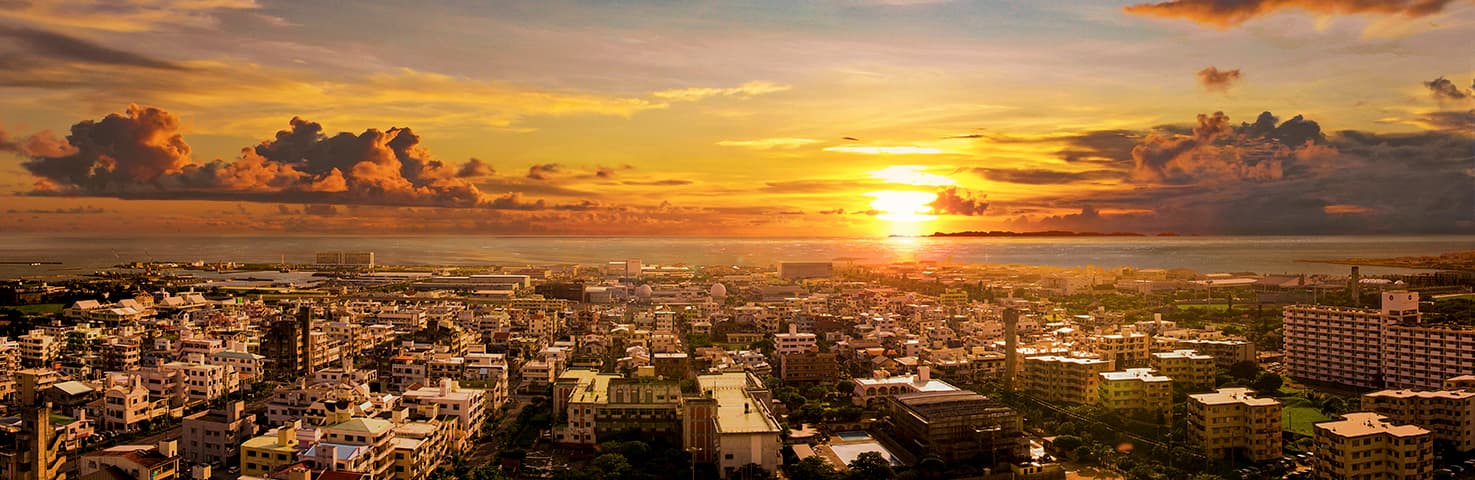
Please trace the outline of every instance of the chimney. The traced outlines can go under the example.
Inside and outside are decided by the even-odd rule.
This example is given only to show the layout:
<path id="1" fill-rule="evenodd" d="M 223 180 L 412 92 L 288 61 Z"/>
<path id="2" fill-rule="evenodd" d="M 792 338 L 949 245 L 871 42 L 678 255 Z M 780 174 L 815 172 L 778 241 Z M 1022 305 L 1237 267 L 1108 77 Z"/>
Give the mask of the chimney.
<path id="1" fill-rule="evenodd" d="M 1360 306 L 1360 270 L 1359 266 L 1352 266 L 1351 271 L 1349 291 L 1351 296 L 1352 306 L 1356 307 Z"/>
<path id="2" fill-rule="evenodd" d="M 177 440 L 162 440 L 157 444 L 157 448 L 160 454 L 165 457 L 175 457 L 179 455 L 177 444 Z"/>
<path id="3" fill-rule="evenodd" d="M 440 382 L 440 395 L 443 397 L 448 396 L 455 391 L 455 381 L 448 377 L 446 378 L 442 378 Z"/>
<path id="4" fill-rule="evenodd" d="M 1014 381 L 1018 368 L 1018 338 L 1017 331 L 1019 316 L 1019 310 L 1012 308 L 1005 308 L 1003 315 L 1003 320 L 1005 328 L 1005 361 L 1004 384 L 1006 389 L 1012 390 L 1014 386 Z"/>
<path id="5" fill-rule="evenodd" d="M 797 334 L 797 324 L 791 323 L 790 323 L 789 328 L 789 332 L 792 336 L 792 334 Z"/>
<path id="6" fill-rule="evenodd" d="M 924 384 L 930 381 L 930 366 L 917 366 L 917 372 L 916 379 L 918 384 Z"/>
<path id="7" fill-rule="evenodd" d="M 1161 322 L 1162 320 L 1162 314 L 1160 313 L 1154 313 L 1154 314 L 1153 318 L 1154 322 Z"/>

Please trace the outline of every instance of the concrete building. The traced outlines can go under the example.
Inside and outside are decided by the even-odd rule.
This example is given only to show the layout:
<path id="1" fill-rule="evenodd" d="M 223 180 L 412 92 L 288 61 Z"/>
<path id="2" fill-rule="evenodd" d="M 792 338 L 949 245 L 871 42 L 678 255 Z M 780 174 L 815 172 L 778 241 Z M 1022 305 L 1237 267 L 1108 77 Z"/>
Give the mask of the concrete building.
<path id="1" fill-rule="evenodd" d="M 839 366 L 834 353 L 805 352 L 785 355 L 780 355 L 780 378 L 786 383 L 830 383 L 839 380 Z"/>
<path id="2" fill-rule="evenodd" d="M 852 394 L 852 402 L 858 406 L 868 405 L 874 402 L 883 401 L 888 397 L 901 394 L 921 392 L 935 392 L 958 391 L 957 387 L 939 379 L 931 378 L 930 366 L 917 367 L 917 374 L 889 376 L 878 376 L 871 378 L 858 378 L 852 379 L 856 386 Z"/>
<path id="3" fill-rule="evenodd" d="M 973 392 L 965 391 L 922 392 L 897 395 L 889 399 L 892 436 L 920 458 L 929 455 L 937 455 L 946 462 L 991 467 L 999 464 L 1025 461 L 1030 458 L 1028 442 L 1023 432 L 1023 417 L 1003 404 Z"/>
<path id="4" fill-rule="evenodd" d="M 362 473 L 369 480 L 386 480 L 392 477 L 394 445 L 393 423 L 388 420 L 373 418 L 345 418 L 340 416 L 337 422 L 319 428 L 322 437 L 299 454 L 297 459 L 311 463 L 315 468 Z"/>
<path id="5" fill-rule="evenodd" d="M 707 401 L 704 408 L 687 408 L 683 424 L 686 433 L 684 447 L 694 450 L 699 461 L 715 462 L 723 478 L 735 479 L 740 468 L 748 464 L 756 464 L 768 472 L 776 471 L 782 462 L 780 450 L 783 446 L 780 436 L 781 428 L 769 409 L 771 398 L 761 379 L 750 373 L 734 373 L 698 376 L 698 387 Z"/>
<path id="6" fill-rule="evenodd" d="M 267 432 L 266 434 L 249 439 L 240 444 L 240 460 L 241 472 L 243 476 L 265 477 L 280 467 L 296 462 L 297 448 L 299 444 L 298 437 L 300 422 L 295 421 Z"/>
<path id="7" fill-rule="evenodd" d="M 223 466 L 234 465 L 239 457 L 240 445 L 257 433 L 253 415 L 246 415 L 244 401 L 233 401 L 221 408 L 204 411 L 183 417 L 181 447 L 184 460 L 194 463 L 215 464 Z"/>
<path id="8" fill-rule="evenodd" d="M 44 407 L 25 407 L 21 409 L 21 424 L 19 430 L 9 434 L 15 441 L 14 445 L 0 445 L 0 458 L 4 463 L 0 467 L 3 478 L 19 480 L 65 480 L 67 475 L 63 468 L 66 463 L 66 457 L 61 455 L 60 448 L 63 442 L 51 421 L 51 409 Z"/>
<path id="9" fill-rule="evenodd" d="M 1257 353 L 1254 343 L 1241 340 L 1215 340 L 1193 339 L 1181 339 L 1176 341 L 1174 349 L 1189 349 L 1213 357 L 1217 367 L 1228 368 L 1237 363 L 1244 362 L 1253 362 L 1257 360 Z"/>
<path id="10" fill-rule="evenodd" d="M 1382 310 L 1311 305 L 1286 306 L 1283 310 L 1285 361 L 1287 373 L 1300 379 L 1332 383 L 1360 388 L 1379 388 L 1383 387 L 1383 334 L 1385 327 L 1405 320 L 1418 318 L 1418 294 L 1404 292 L 1390 292 L 1383 295 Z"/>
<path id="11" fill-rule="evenodd" d="M 1278 459 L 1282 457 L 1282 404 L 1276 400 L 1257 398 L 1250 395 L 1251 390 L 1244 388 L 1222 388 L 1212 393 L 1190 395 L 1187 405 L 1187 438 L 1190 444 L 1199 445 L 1210 458 L 1241 458 L 1256 462 Z"/>
<path id="12" fill-rule="evenodd" d="M 1366 394 L 1362 398 L 1361 409 L 1383 415 L 1392 422 L 1415 425 L 1431 431 L 1435 440 L 1448 445 L 1458 451 L 1465 452 L 1475 451 L 1475 390 L 1446 390 L 1432 391 L 1385 390 Z"/>
<path id="13" fill-rule="evenodd" d="M 816 336 L 814 333 L 804 333 L 798 332 L 798 325 L 790 323 L 788 333 L 780 333 L 774 334 L 774 340 L 777 353 L 781 355 L 795 354 L 808 352 L 817 351 Z"/>
<path id="14" fill-rule="evenodd" d="M 1126 334 L 1118 334 L 1100 335 L 1092 337 L 1094 351 L 1104 360 L 1111 362 L 1111 369 L 1120 370 L 1147 365 L 1152 339 L 1149 335 L 1138 333 L 1128 333 Z"/>
<path id="15" fill-rule="evenodd" d="M 24 367 L 50 367 L 59 357 L 64 343 L 57 337 L 47 334 L 45 330 L 35 329 L 17 338 L 20 348 L 20 359 Z"/>
<path id="16" fill-rule="evenodd" d="M 789 280 L 815 278 L 826 278 L 833 275 L 833 262 L 808 262 L 782 261 L 778 263 L 778 274 L 779 278 Z"/>
<path id="17" fill-rule="evenodd" d="M 108 385 L 104 393 L 104 404 L 102 429 L 126 432 L 138 430 L 144 422 L 167 417 L 173 412 L 168 399 L 152 397 L 148 388 L 144 386 L 142 377 L 132 374 L 118 374 L 107 378 Z"/>
<path id="18" fill-rule="evenodd" d="M 555 442 L 576 445 L 597 445 L 601 436 L 619 432 L 636 431 L 645 436 L 668 438 L 674 442 L 680 434 L 682 423 L 682 406 L 683 396 L 678 382 L 658 379 L 649 376 L 641 378 L 624 378 L 617 374 L 604 374 L 585 369 L 569 369 L 555 383 L 554 410 L 557 417 L 553 434 Z M 653 372 L 653 367 L 645 367 L 645 372 Z"/>
<path id="19" fill-rule="evenodd" d="M 1200 354 L 1193 350 L 1176 350 L 1169 352 L 1152 353 L 1150 366 L 1160 374 L 1170 378 L 1177 384 L 1190 391 L 1212 388 L 1215 384 L 1216 366 L 1214 357 Z"/>
<path id="20" fill-rule="evenodd" d="M 1054 403 L 1095 404 L 1100 398 L 1098 391 L 1101 379 L 1099 374 L 1110 369 L 1111 362 L 1099 359 L 1051 356 L 1026 357 L 1019 378 L 1020 389 L 1039 400 Z"/>
<path id="21" fill-rule="evenodd" d="M 1171 415 L 1172 401 L 1172 378 L 1155 374 L 1151 368 L 1135 368 L 1122 371 L 1100 373 L 1100 405 L 1111 410 L 1124 410 L 1147 413 L 1165 423 Z"/>
<path id="22" fill-rule="evenodd" d="M 488 409 L 500 407 L 500 405 L 491 405 L 484 390 L 461 387 L 458 381 L 443 377 L 437 385 L 404 392 L 401 400 L 407 407 L 437 405 L 439 415 L 455 420 L 464 434 L 454 440 L 450 445 L 458 451 L 465 451 L 470 447 L 472 438 L 478 435 L 487 415 Z"/>
<path id="23" fill-rule="evenodd" d="M 179 464 L 180 458 L 176 441 L 160 441 L 156 446 L 140 445 L 121 445 L 82 455 L 80 462 L 80 473 L 83 479 L 98 472 L 102 472 L 108 476 L 103 478 L 127 478 L 137 480 L 168 480 L 180 478 Z"/>
<path id="24" fill-rule="evenodd" d="M 1361 412 L 1347 414 L 1340 420 L 1315 423 L 1314 442 L 1314 478 L 1330 480 L 1386 478 L 1411 480 L 1433 478 L 1433 457 L 1432 436 L 1428 430 L 1412 425 L 1396 425 L 1377 413 Z"/>
<path id="25" fill-rule="evenodd" d="M 1390 388 L 1431 390 L 1440 388 L 1445 380 L 1452 377 L 1475 374 L 1475 328 L 1451 324 L 1392 324 L 1385 329 L 1383 339 L 1383 375 L 1384 385 Z"/>

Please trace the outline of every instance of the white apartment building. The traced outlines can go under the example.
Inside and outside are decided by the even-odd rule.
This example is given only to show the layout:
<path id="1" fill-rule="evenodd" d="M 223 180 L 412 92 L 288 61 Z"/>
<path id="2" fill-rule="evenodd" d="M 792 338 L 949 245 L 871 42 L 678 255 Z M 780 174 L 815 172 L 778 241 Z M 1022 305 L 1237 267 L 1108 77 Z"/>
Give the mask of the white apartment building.
<path id="1" fill-rule="evenodd" d="M 798 326 L 790 323 L 788 333 L 778 333 L 774 335 L 776 350 L 780 355 L 787 355 L 817 351 L 817 339 L 815 333 L 802 333 L 798 332 Z"/>
<path id="2" fill-rule="evenodd" d="M 1384 366 L 1382 359 L 1384 330 L 1388 326 L 1402 321 L 1418 319 L 1418 294 L 1409 292 L 1387 292 L 1382 295 L 1382 309 L 1369 309 L 1308 305 L 1286 306 L 1283 311 L 1285 362 L 1288 374 L 1301 379 L 1326 382 L 1362 388 L 1379 388 L 1383 386 Z"/>

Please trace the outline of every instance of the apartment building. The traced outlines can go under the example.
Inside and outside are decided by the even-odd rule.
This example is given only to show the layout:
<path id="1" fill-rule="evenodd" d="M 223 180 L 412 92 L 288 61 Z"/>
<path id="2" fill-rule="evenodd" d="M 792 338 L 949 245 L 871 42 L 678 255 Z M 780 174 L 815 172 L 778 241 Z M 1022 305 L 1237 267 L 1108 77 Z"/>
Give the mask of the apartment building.
<path id="1" fill-rule="evenodd" d="M 1177 384 L 1190 391 L 1211 388 L 1215 385 L 1216 369 L 1215 358 L 1209 355 L 1200 354 L 1193 350 L 1175 350 L 1170 352 L 1152 353 L 1150 363 L 1151 367 L 1160 374 L 1170 378 Z"/>
<path id="2" fill-rule="evenodd" d="M 1248 361 L 1252 362 L 1257 360 L 1256 348 L 1253 343 L 1241 340 L 1180 339 L 1175 342 L 1174 349 L 1190 349 L 1214 358 L 1216 367 L 1227 368 L 1237 363 Z"/>
<path id="3" fill-rule="evenodd" d="M 180 478 L 179 464 L 180 458 L 176 441 L 160 441 L 157 445 L 121 445 L 82 455 L 80 462 L 80 471 L 82 478 L 95 478 L 89 475 L 101 475 L 101 478 L 128 478 L 138 480 L 168 480 Z"/>
<path id="4" fill-rule="evenodd" d="M 756 464 L 768 471 L 776 471 L 781 463 L 782 441 L 780 437 L 781 426 L 768 408 L 772 398 L 760 378 L 750 373 L 733 372 L 698 376 L 698 386 L 703 396 L 714 404 L 702 409 L 688 409 L 683 420 L 683 430 L 687 432 L 685 448 L 696 449 L 699 459 L 716 462 L 723 478 L 732 479 L 738 478 L 738 470 L 749 463 Z"/>
<path id="5" fill-rule="evenodd" d="M 1121 369 L 1143 366 L 1147 364 L 1152 340 L 1151 336 L 1141 333 L 1098 335 L 1092 337 L 1094 351 L 1104 360 L 1111 362 L 1111 369 Z"/>
<path id="6" fill-rule="evenodd" d="M 1418 308 L 1419 296 L 1415 292 L 1391 291 L 1381 293 L 1381 309 L 1362 309 L 1300 305 L 1285 308 L 1285 363 L 1290 374 L 1299 378 L 1371 389 L 1386 388 L 1432 390 L 1440 388 L 1446 378 L 1475 374 L 1475 329 L 1451 324 L 1423 324 Z"/>
<path id="7" fill-rule="evenodd" d="M 1101 398 L 1098 391 L 1101 379 L 1100 373 L 1110 370 L 1111 362 L 1102 359 L 1067 357 L 1050 355 L 1029 357 L 1025 359 L 1018 381 L 1021 390 L 1041 401 L 1055 403 L 1094 404 Z"/>
<path id="8" fill-rule="evenodd" d="M 798 332 L 798 325 L 790 323 L 788 333 L 780 333 L 774 334 L 775 347 L 778 354 L 783 355 L 795 354 L 813 351 L 817 351 L 817 336 L 813 333 L 804 333 Z"/>
<path id="9" fill-rule="evenodd" d="M 1173 379 L 1166 376 L 1158 375 L 1151 368 L 1133 368 L 1122 371 L 1106 372 L 1100 373 L 1100 405 L 1111 410 L 1123 410 L 1148 413 L 1165 422 L 1171 414 L 1172 400 L 1172 387 Z"/>
<path id="10" fill-rule="evenodd" d="M 1322 422 L 1315 424 L 1313 453 L 1315 458 L 1314 471 L 1315 478 L 1330 480 L 1353 479 L 1385 479 L 1418 480 L 1431 478 L 1433 471 L 1433 449 L 1431 432 L 1417 426 L 1394 424 L 1380 414 L 1368 412 L 1348 413 L 1340 420 Z"/>
<path id="11" fill-rule="evenodd" d="M 624 378 L 616 374 L 603 374 L 584 369 L 572 369 L 565 371 L 555 384 L 555 414 L 567 422 L 557 422 L 553 433 L 555 442 L 569 444 L 596 445 L 601 435 L 624 431 L 637 431 L 652 437 L 666 437 L 674 441 L 681 429 L 683 396 L 678 382 L 653 378 L 653 367 L 643 367 L 642 372 L 652 376 Z"/>
<path id="12" fill-rule="evenodd" d="M 839 377 L 839 366 L 834 353 L 805 352 L 801 353 L 780 355 L 780 378 L 786 383 L 828 383 L 836 381 Z"/>
<path id="13" fill-rule="evenodd" d="M 994 466 L 999 463 L 1024 461 L 1029 459 L 1029 444 L 1023 432 L 1023 420 L 1021 415 L 1003 404 L 973 392 L 965 391 L 946 392 L 921 392 L 898 395 L 888 399 L 892 421 L 892 436 L 904 445 L 914 449 L 918 458 L 935 454 L 947 462 L 968 462 L 980 457 L 994 459 Z"/>
<path id="14" fill-rule="evenodd" d="M 407 422 L 395 426 L 393 442 L 394 450 L 393 478 L 397 480 L 426 480 L 440 465 L 443 459 L 449 458 L 448 443 L 457 432 L 454 422 L 432 420 Z"/>
<path id="15" fill-rule="evenodd" d="M 1412 324 L 1394 324 L 1386 328 L 1383 339 L 1384 384 L 1390 388 L 1431 390 L 1441 388 L 1445 379 L 1458 376 L 1475 374 L 1475 328 L 1460 325 Z"/>
<path id="16" fill-rule="evenodd" d="M 246 440 L 240 446 L 240 463 L 242 476 L 266 477 L 278 468 L 296 462 L 297 448 L 299 444 L 298 438 L 300 422 L 294 421 L 267 432 L 266 434 Z"/>
<path id="17" fill-rule="evenodd" d="M 1418 294 L 1408 292 L 1388 292 L 1382 295 L 1382 309 L 1368 309 L 1299 304 L 1283 308 L 1285 361 L 1287 372 L 1295 378 L 1333 383 L 1361 388 L 1380 388 L 1384 385 L 1383 338 L 1385 327 L 1403 321 L 1418 319 Z"/>
<path id="18" fill-rule="evenodd" d="M 458 424 L 458 429 L 463 433 L 450 445 L 458 451 L 466 451 L 470 445 L 470 440 L 479 434 L 489 409 L 500 407 L 489 403 L 485 390 L 461 387 L 458 381 L 443 377 L 437 385 L 404 392 L 401 399 L 403 404 L 410 407 L 435 405 L 439 416 L 455 420 Z"/>
<path id="19" fill-rule="evenodd" d="M 901 394 L 921 392 L 956 391 L 960 389 L 942 380 L 931 378 L 931 369 L 927 366 L 919 366 L 916 374 L 889 376 L 876 376 L 872 378 L 858 378 L 852 379 L 856 386 L 852 394 L 852 402 L 859 407 L 879 401 L 883 401 L 888 397 Z"/>
<path id="20" fill-rule="evenodd" d="M 1210 458 L 1242 458 L 1257 462 L 1282 458 L 1282 404 L 1276 400 L 1257 398 L 1250 395 L 1251 390 L 1246 388 L 1223 388 L 1211 393 L 1189 395 L 1187 406 L 1187 438 L 1190 443 L 1201 447 Z"/>
<path id="21" fill-rule="evenodd" d="M 373 418 L 346 418 L 347 412 L 339 414 L 338 421 L 319 428 L 322 438 L 297 455 L 298 459 L 313 464 L 314 468 L 363 473 L 366 480 L 386 480 L 393 478 L 394 424 L 388 420 Z"/>
<path id="22" fill-rule="evenodd" d="M 45 330 L 35 329 L 17 338 L 20 348 L 20 359 L 24 367 L 48 367 L 59 358 L 64 343 L 57 337 L 47 334 Z"/>
<path id="23" fill-rule="evenodd" d="M 140 376 L 132 374 L 118 374 L 107 378 L 108 385 L 104 392 L 104 404 L 102 428 L 106 430 L 123 431 L 133 431 L 139 429 L 144 422 L 171 416 L 172 410 L 168 398 L 154 398 Z"/>
<path id="24" fill-rule="evenodd" d="M 245 415 L 245 403 L 241 401 L 234 401 L 219 409 L 213 409 L 186 416 L 182 422 L 181 450 L 185 461 L 196 463 L 224 465 L 232 465 L 238 460 L 241 443 L 256 434 L 255 415 Z"/>
<path id="25" fill-rule="evenodd" d="M 1392 422 L 1415 425 L 1431 431 L 1435 440 L 1447 443 L 1450 447 L 1462 452 L 1475 451 L 1475 390 L 1440 390 L 1434 391 L 1384 390 L 1363 395 L 1361 405 L 1362 409 L 1383 415 Z"/>

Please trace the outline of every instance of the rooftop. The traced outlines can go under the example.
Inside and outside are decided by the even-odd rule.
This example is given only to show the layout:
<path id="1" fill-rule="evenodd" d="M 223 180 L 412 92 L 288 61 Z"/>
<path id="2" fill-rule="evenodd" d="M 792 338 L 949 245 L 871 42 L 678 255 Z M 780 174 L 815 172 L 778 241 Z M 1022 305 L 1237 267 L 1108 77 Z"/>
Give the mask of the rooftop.
<path id="1" fill-rule="evenodd" d="M 744 372 L 732 372 L 713 375 L 702 375 L 697 378 L 702 391 L 709 391 L 718 403 L 717 422 L 719 432 L 724 434 L 737 433 L 778 433 L 780 428 L 775 419 L 769 414 L 767 409 L 747 393 L 749 373 Z"/>
<path id="2" fill-rule="evenodd" d="M 1251 406 L 1281 405 L 1277 400 L 1268 398 L 1257 398 L 1250 395 L 1251 390 L 1247 388 L 1220 388 L 1216 392 L 1190 395 L 1191 399 L 1207 405 L 1220 405 L 1238 403 Z"/>
<path id="3" fill-rule="evenodd" d="M 1335 435 L 1343 437 L 1358 437 L 1379 434 L 1387 434 L 1399 437 L 1409 437 L 1429 434 L 1429 430 L 1413 425 L 1396 425 L 1387 421 L 1387 418 L 1379 414 L 1368 412 L 1343 414 L 1343 420 L 1322 422 L 1314 425 L 1317 430 L 1325 430 Z"/>
<path id="4" fill-rule="evenodd" d="M 1463 399 L 1475 397 L 1475 391 L 1459 390 L 1446 390 L 1424 391 L 1402 390 L 1384 390 L 1366 394 L 1365 396 L 1372 397 L 1408 398 L 1445 399 Z"/>

